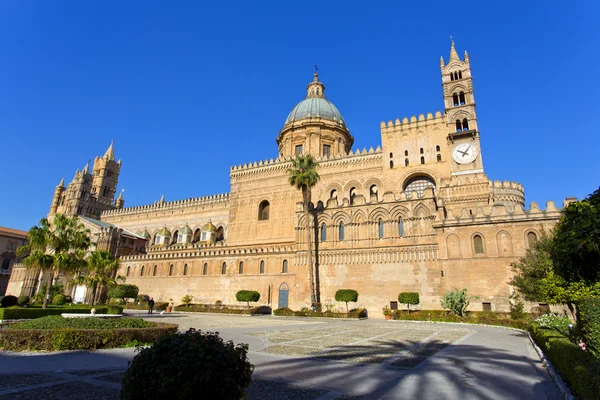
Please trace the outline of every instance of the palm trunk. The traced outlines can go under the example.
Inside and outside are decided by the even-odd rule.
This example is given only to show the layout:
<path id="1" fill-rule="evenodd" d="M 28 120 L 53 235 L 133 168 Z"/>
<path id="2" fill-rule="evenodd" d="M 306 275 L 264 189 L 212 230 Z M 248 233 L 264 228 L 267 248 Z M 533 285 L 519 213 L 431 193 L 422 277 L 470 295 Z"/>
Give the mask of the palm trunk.
<path id="1" fill-rule="evenodd" d="M 313 263 L 312 245 L 310 224 L 309 205 L 311 194 L 310 186 L 303 190 L 304 203 L 304 212 L 306 228 L 307 238 L 308 263 L 311 295 L 311 306 L 316 303 Z"/>
<path id="2" fill-rule="evenodd" d="M 42 308 L 47 308 L 48 302 L 50 296 L 52 283 L 53 281 L 53 273 L 50 269 L 48 272 L 48 277 L 46 287 L 46 293 L 45 293 L 43 301 Z"/>

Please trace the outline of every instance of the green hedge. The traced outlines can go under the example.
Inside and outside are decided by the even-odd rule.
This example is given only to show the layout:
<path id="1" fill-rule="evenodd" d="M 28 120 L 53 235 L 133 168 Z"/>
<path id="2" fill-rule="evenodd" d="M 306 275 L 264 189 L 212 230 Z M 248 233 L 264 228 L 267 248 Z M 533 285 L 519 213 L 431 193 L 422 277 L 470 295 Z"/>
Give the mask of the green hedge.
<path id="1" fill-rule="evenodd" d="M 156 327 L 142 328 L 102 329 L 12 329 L 0 329 L 0 349 L 15 351 L 27 351 L 36 350 L 41 351 L 78 350 L 90 350 L 108 348 L 122 347 L 137 343 L 152 343 L 162 337 L 176 333 L 179 325 L 158 323 Z"/>
<path id="2" fill-rule="evenodd" d="M 582 400 L 597 399 L 600 392 L 600 362 L 591 354 L 584 351 L 564 336 L 554 329 L 540 327 L 536 324 L 532 324 L 531 328 L 532 336 L 560 375 L 569 385 L 573 393 Z"/>
<path id="3" fill-rule="evenodd" d="M 511 319 L 509 313 L 493 312 L 468 312 L 465 317 L 461 317 L 447 310 L 425 310 L 413 311 L 409 313 L 405 310 L 396 310 L 392 312 L 392 319 L 403 320 L 423 321 L 446 322 L 455 322 L 479 324 L 492 325 L 510 327 L 527 330 L 531 324 L 529 319 L 517 320 Z"/>
<path id="4" fill-rule="evenodd" d="M 600 298 L 588 298 L 579 301 L 577 305 L 577 316 L 578 326 L 588 350 L 598 358 L 600 359 Z"/>
<path id="5" fill-rule="evenodd" d="M 84 308 L 82 307 L 69 307 L 61 308 L 55 307 L 43 309 L 41 308 L 30 307 L 26 308 L 4 308 L 0 309 L 0 320 L 25 319 L 33 319 L 51 315 L 59 315 L 65 313 L 90 313 L 91 307 Z M 108 314 L 108 307 L 94 307 L 97 314 Z"/>
<path id="6" fill-rule="evenodd" d="M 225 306 L 220 306 L 201 304 L 192 304 L 188 305 L 179 305 L 174 307 L 174 311 L 194 312 L 217 313 L 229 314 L 248 315 L 260 315 L 271 314 L 271 308 L 266 306 L 255 307 L 249 308 L 241 308 L 237 307 L 233 308 Z"/>
<path id="7" fill-rule="evenodd" d="M 286 316 L 305 317 L 328 318 L 341 318 L 339 319 L 354 318 L 356 319 L 361 318 L 366 318 L 367 314 L 366 310 L 361 308 L 357 309 L 351 310 L 347 313 L 331 312 L 321 312 L 309 310 L 307 311 L 294 311 L 288 308 L 281 308 L 273 311 L 274 316 Z"/>
<path id="8" fill-rule="evenodd" d="M 127 328 L 145 328 L 157 326 L 156 324 L 140 318 L 77 318 L 65 318 L 61 316 L 48 316 L 30 320 L 10 325 L 7 329 L 59 329 L 63 328 L 80 329 L 104 329 Z"/>
<path id="9" fill-rule="evenodd" d="M 148 304 L 146 303 L 136 304 L 130 303 L 123 305 L 123 308 L 126 309 L 145 310 L 148 310 Z M 168 302 L 155 302 L 155 304 L 153 310 L 160 311 L 166 310 L 166 309 L 169 304 Z"/>

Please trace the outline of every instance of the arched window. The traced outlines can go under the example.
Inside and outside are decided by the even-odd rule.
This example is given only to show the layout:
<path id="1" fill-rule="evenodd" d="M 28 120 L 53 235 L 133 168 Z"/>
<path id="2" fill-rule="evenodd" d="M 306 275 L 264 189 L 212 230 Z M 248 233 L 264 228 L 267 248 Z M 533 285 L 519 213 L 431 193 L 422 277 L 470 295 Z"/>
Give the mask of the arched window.
<path id="1" fill-rule="evenodd" d="M 383 238 L 384 234 L 384 225 L 382 219 L 379 219 L 378 222 L 378 236 L 379 238 Z"/>
<path id="2" fill-rule="evenodd" d="M 326 240 L 326 225 L 324 222 L 321 226 L 320 237 L 321 235 L 321 242 L 325 242 Z"/>
<path id="3" fill-rule="evenodd" d="M 389 153 L 389 157 L 392 158 L 393 158 L 393 153 Z"/>
<path id="4" fill-rule="evenodd" d="M 462 125 L 460 120 L 456 120 L 456 132 L 461 132 L 462 130 Z"/>
<path id="5" fill-rule="evenodd" d="M 441 162 L 442 160 L 441 154 L 437 154 L 437 162 Z"/>
<path id="6" fill-rule="evenodd" d="M 169 276 L 172 276 L 173 274 L 174 266 L 172 265 L 170 265 L 169 270 Z"/>
<path id="7" fill-rule="evenodd" d="M 259 205 L 258 220 L 269 220 L 269 216 L 270 206 L 269 202 L 267 200 L 263 200 Z"/>
<path id="8" fill-rule="evenodd" d="M 144 272 L 145 266 L 142 265 L 140 272 L 140 276 L 144 276 Z"/>
<path id="9" fill-rule="evenodd" d="M 282 273 L 288 273 L 288 262 L 287 260 L 283 260 L 282 267 Z"/>
<path id="10" fill-rule="evenodd" d="M 409 160 L 407 157 L 405 160 L 405 166 L 409 166 Z"/>
<path id="11" fill-rule="evenodd" d="M 404 235 L 404 226 L 402 218 L 399 218 L 398 223 L 398 233 L 399 237 L 403 237 Z"/>
<path id="12" fill-rule="evenodd" d="M 342 241 L 344 240 L 344 223 L 342 222 L 340 222 L 339 229 L 339 240 Z"/>
<path id="13" fill-rule="evenodd" d="M 261 260 L 260 264 L 259 271 L 260 274 L 264 274 L 265 272 L 265 264 L 264 260 Z"/>
<path id="14" fill-rule="evenodd" d="M 408 155 L 408 150 L 404 150 L 406 151 L 404 153 L 407 158 Z"/>
<path id="15" fill-rule="evenodd" d="M 465 103 L 465 96 L 464 92 L 460 92 L 459 96 L 460 104 L 460 105 L 464 105 Z"/>
<path id="16" fill-rule="evenodd" d="M 156 276 L 157 272 L 157 265 L 154 265 L 153 270 L 153 276 Z"/>
<path id="17" fill-rule="evenodd" d="M 155 235 L 155 239 L 154 243 L 156 244 L 160 244 L 160 236 L 157 235 L 159 234 Z"/>
<path id="18" fill-rule="evenodd" d="M 338 190 L 335 189 L 331 190 L 330 194 L 330 198 L 332 199 L 337 198 L 337 191 Z"/>
<path id="19" fill-rule="evenodd" d="M 436 151 L 439 152 L 440 150 L 440 146 L 438 145 L 436 145 Z"/>
<path id="20" fill-rule="evenodd" d="M 127 277 L 129 277 L 130 273 L 130 268 L 132 267 L 128 266 L 127 265 L 126 276 Z"/>
<path id="21" fill-rule="evenodd" d="M 350 205 L 354 204 L 354 199 L 356 195 L 356 189 L 355 187 L 351 187 L 349 195 L 350 195 Z"/>
<path id="22" fill-rule="evenodd" d="M 188 265 L 186 264 L 184 264 L 183 275 L 186 276 L 188 271 Z"/>
<path id="23" fill-rule="evenodd" d="M 245 273 L 244 272 L 244 263 L 241 261 L 240 261 L 238 269 L 238 273 L 241 274 Z"/>
<path id="24" fill-rule="evenodd" d="M 424 154 L 424 149 L 422 148 L 420 148 L 420 154 Z"/>
<path id="25" fill-rule="evenodd" d="M 421 164 L 424 164 L 425 162 L 425 161 L 424 157 L 421 157 L 420 160 Z"/>
<path id="26" fill-rule="evenodd" d="M 451 81 L 454 81 L 454 75 L 455 74 L 451 73 L 450 74 Z"/>
<path id="27" fill-rule="evenodd" d="M 462 79 L 462 71 L 459 71 L 458 74 L 458 78 L 461 79 Z"/>
<path id="28" fill-rule="evenodd" d="M 435 191 L 435 183 L 429 177 L 425 176 L 417 176 L 412 178 L 405 183 L 404 191 L 408 193 L 413 192 L 417 192 L 418 197 L 422 197 L 424 190 L 429 187 L 433 188 Z"/>
<path id="29" fill-rule="evenodd" d="M 390 168 L 391 169 L 392 169 L 394 165 L 393 161 L 391 161 L 389 162 Z"/>
<path id="30" fill-rule="evenodd" d="M 477 254 L 483 254 L 484 252 L 483 238 L 479 235 L 475 235 L 473 238 L 474 253 Z"/>
<path id="31" fill-rule="evenodd" d="M 468 120 L 465 118 L 462 123 L 463 129 L 464 130 L 466 131 L 469 130 Z"/>
<path id="32" fill-rule="evenodd" d="M 208 264 L 206 263 L 204 263 L 203 268 L 203 275 L 207 275 L 208 273 Z"/>
<path id="33" fill-rule="evenodd" d="M 530 248 L 532 248 L 538 240 L 537 236 L 534 232 L 530 232 L 528 233 L 527 234 L 527 239 L 529 247 Z"/>
<path id="34" fill-rule="evenodd" d="M 458 106 L 459 104 L 459 98 L 457 94 L 455 94 L 457 93 L 453 94 L 452 99 L 453 97 L 453 104 L 454 106 Z"/>
<path id="35" fill-rule="evenodd" d="M 227 271 L 225 270 L 227 270 L 227 266 L 226 262 L 223 262 L 221 272 L 222 275 L 225 275 Z"/>

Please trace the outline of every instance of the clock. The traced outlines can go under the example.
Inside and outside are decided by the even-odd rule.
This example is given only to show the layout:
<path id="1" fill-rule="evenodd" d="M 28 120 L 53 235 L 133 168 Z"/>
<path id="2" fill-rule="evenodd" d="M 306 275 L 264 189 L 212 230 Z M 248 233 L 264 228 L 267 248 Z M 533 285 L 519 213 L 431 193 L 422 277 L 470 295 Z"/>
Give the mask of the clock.
<path id="1" fill-rule="evenodd" d="M 463 143 L 455 146 L 452 152 L 452 159 L 459 164 L 468 164 L 474 162 L 478 155 L 478 150 L 473 144 L 469 143 Z"/>

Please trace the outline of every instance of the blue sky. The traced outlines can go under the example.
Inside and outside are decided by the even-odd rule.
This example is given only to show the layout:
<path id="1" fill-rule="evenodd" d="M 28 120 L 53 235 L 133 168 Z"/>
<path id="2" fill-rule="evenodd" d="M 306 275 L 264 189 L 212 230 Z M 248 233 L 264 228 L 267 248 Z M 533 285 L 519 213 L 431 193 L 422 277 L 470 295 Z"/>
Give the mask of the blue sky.
<path id="1" fill-rule="evenodd" d="M 599 8 L 596 2 L 470 2 L 368 2 L 361 1 L 291 2 L 36 1 L 8 0 L 0 2 L 0 131 L 4 177 L 0 199 L 0 225 L 27 230 L 48 212 L 53 190 L 63 176 L 69 182 L 78 168 L 104 152 L 114 138 L 116 157 L 123 161 L 119 187 L 124 188 L 127 207 L 154 202 L 164 193 L 168 201 L 229 191 L 229 166 L 277 157 L 276 137 L 289 111 L 301 100 L 317 63 L 327 96 L 343 114 L 359 148 L 381 145 L 379 122 L 443 109 L 438 57 L 448 58 L 451 34 L 461 56 L 466 48 L 471 58 L 484 165 L 488 178 L 522 182 L 528 201 L 561 203 L 566 196 L 584 197 L 599 187 L 598 116 Z"/>

